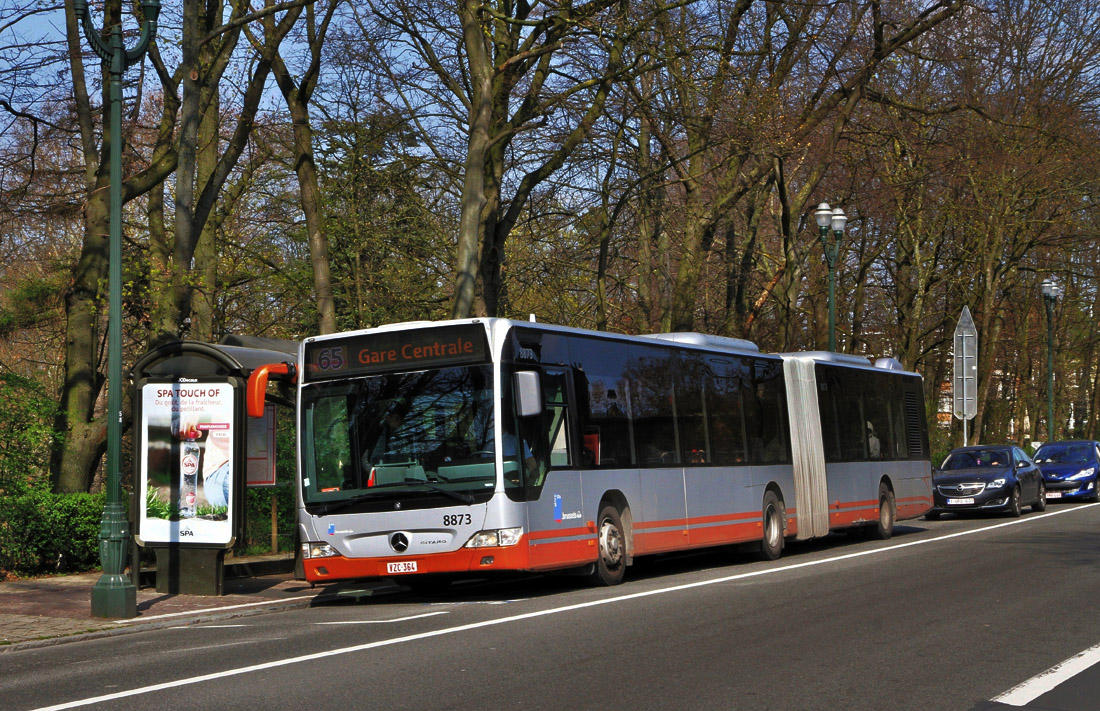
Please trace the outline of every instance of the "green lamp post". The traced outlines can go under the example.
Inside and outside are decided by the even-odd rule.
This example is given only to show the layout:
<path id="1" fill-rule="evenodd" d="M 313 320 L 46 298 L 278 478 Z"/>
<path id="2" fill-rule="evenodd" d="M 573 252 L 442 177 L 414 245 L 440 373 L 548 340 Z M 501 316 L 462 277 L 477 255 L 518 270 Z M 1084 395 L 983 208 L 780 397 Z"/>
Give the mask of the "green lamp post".
<path id="1" fill-rule="evenodd" d="M 122 411 L 121 402 L 122 373 L 121 302 L 121 233 L 122 223 L 121 116 L 123 75 L 129 67 L 141 61 L 157 29 L 160 0 L 141 0 L 144 18 L 137 47 L 125 50 L 121 24 L 111 29 L 106 43 L 92 24 L 87 0 L 73 0 L 74 11 L 94 52 L 106 66 L 109 74 L 109 203 L 109 253 L 108 374 L 106 503 L 100 524 L 99 541 L 102 575 L 92 589 L 91 612 L 95 617 L 127 618 L 136 617 L 136 588 L 123 573 L 130 535 L 125 506 L 122 500 L 120 458 Z"/>
<path id="2" fill-rule="evenodd" d="M 829 352 L 836 352 L 835 317 L 835 296 L 836 266 L 841 242 L 847 221 L 847 217 L 841 208 L 831 208 L 827 203 L 821 202 L 814 211 L 815 220 L 819 227 L 821 241 L 828 270 L 828 344 Z M 830 227 L 833 234 L 833 240 L 829 240 Z"/>
<path id="3" fill-rule="evenodd" d="M 1044 280 L 1041 284 L 1040 288 L 1046 307 L 1048 327 L 1047 348 L 1047 374 L 1048 378 L 1047 387 L 1048 410 L 1047 429 L 1047 441 L 1055 441 L 1054 420 L 1054 364 L 1053 360 L 1054 342 L 1054 310 L 1057 300 L 1062 295 L 1063 291 L 1054 278 Z"/>

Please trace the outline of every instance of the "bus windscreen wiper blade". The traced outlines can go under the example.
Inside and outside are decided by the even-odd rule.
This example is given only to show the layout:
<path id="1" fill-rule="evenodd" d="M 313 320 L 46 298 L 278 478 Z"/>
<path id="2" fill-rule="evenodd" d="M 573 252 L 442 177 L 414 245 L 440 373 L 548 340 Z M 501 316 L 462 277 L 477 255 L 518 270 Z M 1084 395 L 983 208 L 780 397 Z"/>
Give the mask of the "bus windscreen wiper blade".
<path id="1" fill-rule="evenodd" d="M 422 486 L 445 495 L 451 498 L 466 504 L 472 504 L 475 500 L 473 496 L 457 492 L 442 488 L 424 480 L 406 477 L 404 480 L 406 484 L 414 484 Z"/>
<path id="2" fill-rule="evenodd" d="M 321 506 L 316 511 L 317 515 L 323 515 L 338 511 L 361 502 L 375 497 L 378 492 L 374 491 L 357 495 L 350 498 L 332 502 Z"/>

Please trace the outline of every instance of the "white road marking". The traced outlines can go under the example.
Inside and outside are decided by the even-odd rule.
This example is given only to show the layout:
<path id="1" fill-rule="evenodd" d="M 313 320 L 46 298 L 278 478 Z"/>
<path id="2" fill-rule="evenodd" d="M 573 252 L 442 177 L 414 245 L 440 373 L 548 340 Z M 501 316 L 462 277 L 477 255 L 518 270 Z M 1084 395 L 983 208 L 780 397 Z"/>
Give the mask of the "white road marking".
<path id="1" fill-rule="evenodd" d="M 992 701 L 1012 706 L 1024 706 L 1078 674 L 1084 671 L 1100 661 L 1100 643 L 1066 660 L 1020 684 L 992 700 Z"/>
<path id="2" fill-rule="evenodd" d="M 301 600 L 313 600 L 313 596 L 302 596 L 291 598 L 273 598 L 263 601 L 226 606 L 200 609 L 136 618 L 116 620 L 115 623 L 121 625 L 154 620 L 173 618 L 183 616 L 195 616 L 205 614 L 279 603 Z"/>
<path id="3" fill-rule="evenodd" d="M 1099 504 L 1091 504 L 1038 515 L 1034 515 L 991 526 L 817 560 L 754 571 L 581 603 L 409 635 L 274 661 L 156 684 L 40 708 L 32 711 L 59 711 L 230 677 L 374 649 L 485 628 L 676 592 L 807 568 L 929 544 L 1037 521 L 1045 518 L 1083 510 Z"/>
<path id="4" fill-rule="evenodd" d="M 371 624 L 386 624 L 406 621 L 441 615 L 450 614 L 445 611 L 434 612 L 400 618 L 380 620 L 360 620 L 319 622 L 314 624 L 321 625 L 348 625 Z"/>
<path id="5" fill-rule="evenodd" d="M 223 624 L 219 625 L 209 624 L 200 624 L 198 625 L 184 625 L 171 627 L 167 629 L 178 629 L 201 630 L 214 629 L 247 627 L 247 625 L 241 624 Z"/>

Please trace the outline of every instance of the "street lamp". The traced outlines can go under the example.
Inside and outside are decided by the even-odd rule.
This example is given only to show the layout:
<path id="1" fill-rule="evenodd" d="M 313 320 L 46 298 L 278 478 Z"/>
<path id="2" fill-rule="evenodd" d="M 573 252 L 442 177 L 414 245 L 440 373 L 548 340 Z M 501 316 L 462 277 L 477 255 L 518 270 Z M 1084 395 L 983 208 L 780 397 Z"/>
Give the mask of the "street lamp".
<path id="1" fill-rule="evenodd" d="M 839 249 L 847 221 L 847 217 L 841 208 L 831 208 L 827 203 L 821 202 L 814 211 L 814 216 L 820 231 L 820 237 L 826 262 L 828 267 L 828 333 L 829 351 L 836 352 L 835 319 L 835 285 L 836 277 L 835 268 L 839 253 Z M 827 239 L 831 228 L 833 235 L 833 240 Z"/>
<path id="2" fill-rule="evenodd" d="M 1047 352 L 1047 369 L 1048 381 L 1047 385 L 1048 405 L 1047 435 L 1048 441 L 1054 441 L 1054 380 L 1053 359 L 1054 337 L 1054 310 L 1057 299 L 1062 295 L 1063 290 L 1052 277 L 1041 282 L 1040 289 L 1046 306 L 1048 325 Z"/>
<path id="3" fill-rule="evenodd" d="M 112 28 L 106 43 L 92 23 L 87 0 L 73 0 L 74 11 L 93 50 L 107 68 L 110 77 L 109 92 L 109 203 L 109 253 L 108 374 L 106 502 L 100 525 L 99 542 L 102 575 L 92 589 L 91 614 L 96 617 L 131 618 L 136 616 L 136 588 L 123 574 L 130 533 L 121 491 L 120 455 L 122 411 L 121 402 L 122 373 L 121 302 L 121 234 L 122 218 L 121 181 L 121 116 L 123 75 L 129 67 L 141 61 L 157 30 L 160 0 L 141 0 L 144 19 L 137 47 L 129 51 L 125 49 L 121 24 Z"/>

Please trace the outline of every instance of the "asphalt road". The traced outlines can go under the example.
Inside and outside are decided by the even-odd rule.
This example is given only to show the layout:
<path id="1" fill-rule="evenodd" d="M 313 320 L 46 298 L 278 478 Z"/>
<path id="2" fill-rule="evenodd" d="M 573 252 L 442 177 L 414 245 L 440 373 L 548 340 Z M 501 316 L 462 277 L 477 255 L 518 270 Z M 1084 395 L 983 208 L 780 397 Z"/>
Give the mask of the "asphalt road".
<path id="1" fill-rule="evenodd" d="M 574 577 L 543 577 L 460 585 L 443 595 L 426 597 L 404 592 L 235 620 L 76 642 L 0 655 L 0 706 L 7 711 L 50 708 L 129 709 L 545 709 L 913 709 L 919 711 L 1011 708 L 990 700 L 1100 642 L 1100 505 L 1052 505 L 1046 514 L 1026 513 L 1022 519 L 976 518 L 904 522 L 889 542 L 849 541 L 845 535 L 789 546 L 782 560 L 765 563 L 729 549 L 652 559 L 632 568 L 624 585 L 608 589 L 591 589 Z M 1076 676 L 1057 688 L 1029 708 L 1096 709 L 1100 690 L 1100 664 L 1097 673 Z"/>

